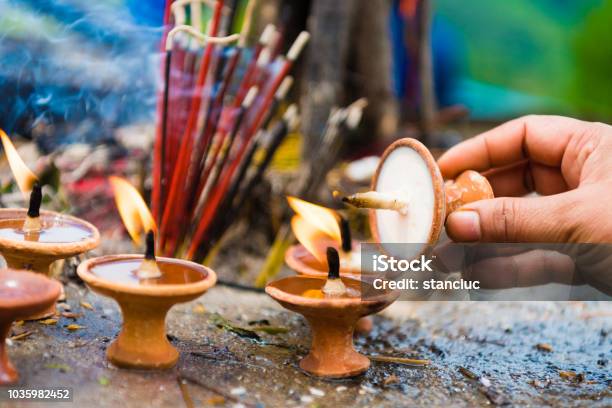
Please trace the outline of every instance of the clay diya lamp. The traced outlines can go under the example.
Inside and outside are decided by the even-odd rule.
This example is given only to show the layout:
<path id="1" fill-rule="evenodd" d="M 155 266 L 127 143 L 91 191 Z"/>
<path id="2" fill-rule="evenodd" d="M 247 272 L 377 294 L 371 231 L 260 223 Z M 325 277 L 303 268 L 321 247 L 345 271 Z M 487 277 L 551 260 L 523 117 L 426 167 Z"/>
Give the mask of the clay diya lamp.
<path id="1" fill-rule="evenodd" d="M 49 276 L 51 264 L 57 260 L 69 258 L 86 252 L 98 246 L 100 238 L 98 230 L 91 224 L 78 218 L 50 211 L 43 211 L 39 209 L 42 196 L 39 184 L 35 184 L 32 190 L 29 209 L 0 209 L 0 252 L 6 261 L 9 268 L 18 270 L 29 269 Z M 50 305 L 47 310 L 31 316 L 26 317 L 27 321 L 47 317 L 55 313 L 55 305 Z"/>
<path id="2" fill-rule="evenodd" d="M 5 340 L 9 333 L 13 321 L 43 312 L 53 305 L 60 295 L 61 289 L 60 283 L 45 276 L 33 272 L 5 269 L 0 271 L 0 385 L 15 383 L 18 379 L 18 373 L 8 358 Z"/>
<path id="3" fill-rule="evenodd" d="M 139 192 L 126 180 L 112 175 L 109 180 L 121 218 L 128 232 L 136 244 L 140 244 L 141 229 L 146 231 L 146 255 L 113 255 L 90 259 L 78 266 L 77 273 L 93 291 L 112 298 L 119 304 L 123 318 L 122 328 L 117 338 L 107 349 L 107 359 L 117 366 L 126 368 L 155 369 L 169 368 L 175 365 L 180 354 L 169 342 L 166 336 L 165 321 L 167 313 L 173 305 L 193 300 L 205 293 L 216 281 L 216 275 L 211 269 L 189 261 L 169 258 L 155 258 L 155 232 L 156 226 L 151 213 Z"/>
<path id="4" fill-rule="evenodd" d="M 42 193 L 40 185 L 37 178 L 21 159 L 8 136 L 0 128 L 0 138 L 12 172 L 20 189 L 25 196 L 29 191 L 29 209 L 0 209 L 0 252 L 10 268 L 31 270 L 49 275 L 51 265 L 54 261 L 71 257 L 81 254 L 95 248 L 99 244 L 100 236 L 98 230 L 91 224 L 78 218 L 50 211 L 41 211 Z M 55 306 L 51 305 L 47 311 L 28 317 L 27 321 L 47 317 L 55 313 Z"/>
<path id="5" fill-rule="evenodd" d="M 165 321 L 167 313 L 173 305 L 190 301 L 199 297 L 216 283 L 216 275 L 211 269 L 189 261 L 169 258 L 155 258 L 153 254 L 153 232 L 148 235 L 147 255 L 112 255 L 90 259 L 78 266 L 77 273 L 93 291 L 113 299 L 119 304 L 123 318 L 122 328 L 117 338 L 107 349 L 107 357 L 114 365 L 125 368 L 150 369 L 163 369 L 173 367 L 178 360 L 179 352 L 171 345 L 166 336 Z"/>
<path id="6" fill-rule="evenodd" d="M 430 246 L 435 244 L 438 240 L 447 215 L 468 203 L 494 197 L 492 188 L 485 177 L 474 171 L 467 170 L 454 180 L 450 180 L 445 183 L 435 160 L 429 150 L 416 139 L 406 138 L 397 141 L 388 147 L 383 155 L 371 184 L 371 191 L 344 197 L 343 201 L 357 207 L 370 209 L 370 226 L 375 240 L 381 247 L 384 252 L 406 258 L 417 257 Z M 393 254 L 397 249 L 394 244 L 403 243 L 416 244 L 412 253 Z"/>
<path id="7" fill-rule="evenodd" d="M 287 197 L 288 203 L 296 213 L 291 222 L 292 231 L 300 243 L 288 248 L 285 254 L 285 263 L 298 274 L 325 279 L 328 274 L 328 268 L 325 258 L 326 248 L 333 247 L 339 249 L 340 259 L 340 276 L 360 280 L 362 277 L 360 247 L 361 242 L 353 242 L 348 221 L 337 212 L 327 208 L 293 197 Z M 359 320 L 356 330 L 359 333 L 367 333 L 372 330 L 373 324 L 371 318 L 367 317 Z"/>
<path id="8" fill-rule="evenodd" d="M 336 378 L 351 377 L 365 372 L 370 364 L 369 359 L 355 350 L 353 343 L 353 333 L 357 322 L 360 318 L 380 311 L 392 303 L 398 296 L 398 292 L 388 291 L 378 291 L 374 296 L 362 296 L 362 291 L 368 283 L 358 280 L 340 276 L 338 252 L 331 247 L 328 251 L 329 272 L 328 279 L 301 275 L 284 278 L 270 283 L 266 286 L 266 293 L 287 309 L 303 315 L 307 320 L 311 329 L 312 340 L 309 354 L 300 361 L 300 367 L 309 373 L 318 377 Z"/>

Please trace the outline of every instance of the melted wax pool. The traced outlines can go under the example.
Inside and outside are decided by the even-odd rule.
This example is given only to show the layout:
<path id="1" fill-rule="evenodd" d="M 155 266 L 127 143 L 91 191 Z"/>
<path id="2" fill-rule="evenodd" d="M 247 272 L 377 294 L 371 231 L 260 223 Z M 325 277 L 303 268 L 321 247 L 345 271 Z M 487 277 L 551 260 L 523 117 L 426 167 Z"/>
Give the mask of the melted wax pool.
<path id="1" fill-rule="evenodd" d="M 0 238 L 8 239 L 18 241 L 27 241 L 43 243 L 66 243 L 79 242 L 91 237 L 93 232 L 77 223 L 57 217 L 57 219 L 42 219 L 42 228 L 40 232 L 32 233 L 25 233 L 22 229 L 24 219 L 10 219 L 0 220 Z"/>
<path id="2" fill-rule="evenodd" d="M 186 284 L 198 282 L 206 278 L 206 275 L 199 270 L 193 269 L 177 262 L 158 261 L 158 266 L 162 273 L 162 277 L 151 279 L 139 279 L 136 273 L 142 262 L 142 258 L 137 259 L 119 260 L 100 264 L 95 266 L 91 269 L 91 273 L 99 277 L 112 282 L 131 285 L 156 285 L 179 284 Z"/>

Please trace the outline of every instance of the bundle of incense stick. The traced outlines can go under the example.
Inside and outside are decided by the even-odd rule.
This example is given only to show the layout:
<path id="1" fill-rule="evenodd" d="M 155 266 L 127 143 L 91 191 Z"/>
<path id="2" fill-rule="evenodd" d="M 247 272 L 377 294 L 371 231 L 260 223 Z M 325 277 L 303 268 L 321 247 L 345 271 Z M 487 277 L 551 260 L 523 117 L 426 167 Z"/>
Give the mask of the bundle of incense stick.
<path id="1" fill-rule="evenodd" d="M 301 32 L 284 56 L 277 53 L 279 36 L 275 27 L 270 25 L 265 28 L 255 45 L 247 47 L 246 41 L 255 0 L 248 0 L 240 34 L 227 34 L 236 23 L 232 20 L 236 14 L 219 0 L 176 0 L 167 9 L 168 24 L 173 25 L 164 39 L 163 86 L 159 99 L 157 129 L 153 158 L 152 209 L 159 227 L 158 254 L 202 260 L 227 228 L 252 190 L 252 184 L 260 179 L 269 161 L 261 168 L 252 164 L 255 151 L 262 147 L 266 158 L 272 155 L 284 137 L 294 125 L 297 115 L 293 107 L 282 116 L 280 111 L 292 81 L 289 73 L 309 38 L 308 32 Z M 202 7 L 211 7 L 211 15 L 206 34 L 201 32 Z M 263 147 L 262 139 L 274 139 Z"/>

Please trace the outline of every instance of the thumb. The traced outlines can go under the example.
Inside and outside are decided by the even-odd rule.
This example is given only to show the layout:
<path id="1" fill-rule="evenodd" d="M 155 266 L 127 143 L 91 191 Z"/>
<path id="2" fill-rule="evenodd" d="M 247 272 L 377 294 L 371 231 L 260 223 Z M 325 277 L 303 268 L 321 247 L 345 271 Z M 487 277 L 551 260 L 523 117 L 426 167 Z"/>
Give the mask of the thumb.
<path id="1" fill-rule="evenodd" d="M 452 240 L 462 242 L 472 242 L 476 241 L 491 242 L 569 242 L 574 232 L 574 220 L 569 214 L 575 206 L 572 194 L 569 192 L 550 196 L 514 198 L 504 197 L 471 203 L 450 214 L 447 219 L 446 230 Z"/>

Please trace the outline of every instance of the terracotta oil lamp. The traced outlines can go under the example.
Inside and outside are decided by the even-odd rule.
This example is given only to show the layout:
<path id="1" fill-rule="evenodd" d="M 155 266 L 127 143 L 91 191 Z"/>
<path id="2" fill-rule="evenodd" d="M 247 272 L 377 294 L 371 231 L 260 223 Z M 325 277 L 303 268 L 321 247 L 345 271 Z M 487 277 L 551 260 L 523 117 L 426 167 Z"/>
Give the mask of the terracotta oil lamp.
<path id="1" fill-rule="evenodd" d="M 352 240 L 348 221 L 335 211 L 294 197 L 288 197 L 289 204 L 296 213 L 291 222 L 292 230 L 300 243 L 292 246 L 285 252 L 285 262 L 293 270 L 302 275 L 325 279 L 328 274 L 328 268 L 325 258 L 326 248 L 333 247 L 339 249 L 340 259 L 340 276 L 360 280 L 364 273 L 361 269 L 360 242 Z M 374 325 L 370 317 L 366 317 L 358 321 L 356 329 L 357 333 L 369 333 Z"/>
<path id="2" fill-rule="evenodd" d="M 494 198 L 493 190 L 485 177 L 472 170 L 465 171 L 454 180 L 444 181 L 436 162 L 429 150 L 416 139 L 406 138 L 397 141 L 387 148 L 381 159 L 371 184 L 371 191 L 342 198 L 347 203 L 362 208 L 370 208 L 370 225 L 375 241 L 380 244 L 382 250 L 392 255 L 396 248 L 390 244 L 399 243 L 417 244 L 412 254 L 400 253 L 403 258 L 416 257 L 429 246 L 434 245 L 438 240 L 447 216 L 463 205 L 480 200 Z"/>
<path id="3" fill-rule="evenodd" d="M 355 350 L 353 344 L 353 333 L 357 322 L 360 318 L 380 311 L 392 303 L 398 296 L 398 292 L 388 291 L 379 291 L 373 296 L 365 296 L 363 291 L 369 284 L 359 280 L 340 276 L 340 263 L 338 252 L 333 248 L 327 248 L 329 271 L 327 280 L 303 275 L 288 277 L 269 283 L 265 291 L 285 308 L 303 315 L 307 320 L 311 329 L 312 339 L 309 354 L 300 361 L 300 367 L 312 375 L 330 378 L 341 378 L 354 376 L 365 372 L 370 364 L 369 359 Z"/>
<path id="4" fill-rule="evenodd" d="M 15 383 L 18 379 L 18 373 L 8 358 L 5 340 L 9 333 L 13 321 L 43 312 L 53 305 L 60 295 L 61 289 L 60 283 L 45 276 L 33 272 L 5 269 L 0 271 L 0 385 Z"/>
<path id="5" fill-rule="evenodd" d="M 125 368 L 156 369 L 170 368 L 176 364 L 179 356 L 177 349 L 170 344 L 166 336 L 165 321 L 167 313 L 173 305 L 193 300 L 205 293 L 216 281 L 216 274 L 208 268 L 189 261 L 169 258 L 156 258 L 157 265 L 162 275 L 155 278 L 139 278 L 138 271 L 145 259 L 142 255 L 111 255 L 91 259 L 78 266 L 78 274 L 94 292 L 113 298 L 119 304 L 123 317 L 123 324 L 120 334 L 107 350 L 107 357 L 114 365 Z"/>
<path id="6" fill-rule="evenodd" d="M 119 304 L 123 317 L 122 329 L 117 338 L 107 349 L 107 358 L 118 367 L 146 369 L 162 369 L 174 366 L 180 354 L 169 342 L 166 336 L 165 321 L 167 313 L 173 305 L 193 300 L 205 293 L 216 281 L 216 275 L 211 269 L 189 261 L 169 258 L 155 258 L 154 221 L 141 196 L 127 181 L 113 176 L 111 181 L 122 218 L 132 236 L 138 236 L 134 227 L 142 227 L 148 230 L 146 235 L 146 255 L 112 255 L 90 259 L 78 266 L 77 273 L 93 291 L 112 298 Z"/>
<path id="7" fill-rule="evenodd" d="M 99 231 L 91 224 L 81 219 L 56 212 L 40 210 L 42 199 L 41 187 L 36 177 L 23 162 L 6 134 L 0 130 L 0 136 L 12 171 L 16 179 L 20 189 L 25 194 L 31 190 L 29 198 L 29 208 L 13 209 L 15 208 L 0 209 L 0 252 L 10 268 L 18 270 L 26 269 L 49 275 L 51 264 L 57 260 L 69 258 L 86 252 L 98 246 L 100 239 Z M 55 305 L 50 305 L 49 309 L 25 318 L 32 321 L 55 314 Z"/>

